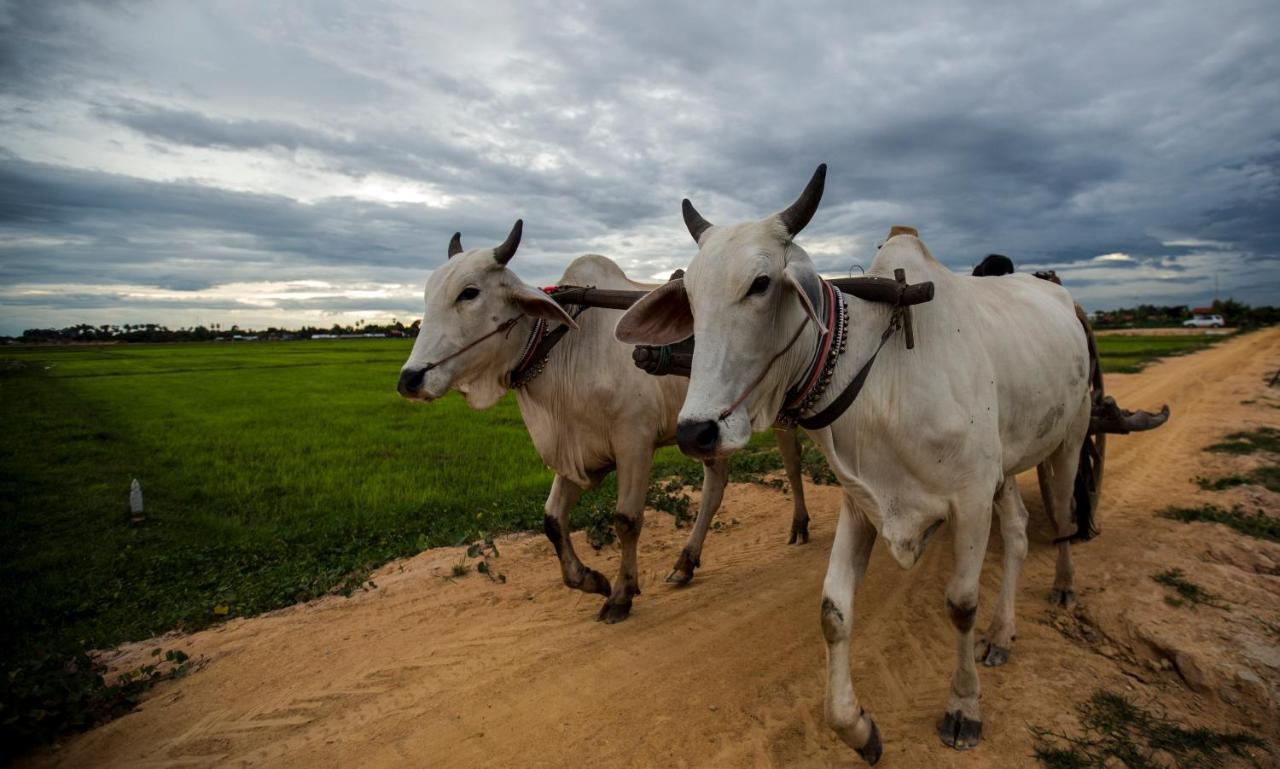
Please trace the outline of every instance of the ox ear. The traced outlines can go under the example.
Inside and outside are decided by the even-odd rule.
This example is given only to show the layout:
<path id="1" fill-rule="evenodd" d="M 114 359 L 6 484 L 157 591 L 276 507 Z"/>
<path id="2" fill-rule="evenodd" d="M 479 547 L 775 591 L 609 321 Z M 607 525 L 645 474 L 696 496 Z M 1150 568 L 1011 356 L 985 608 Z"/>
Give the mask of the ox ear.
<path id="1" fill-rule="evenodd" d="M 576 330 L 579 328 L 574 319 L 555 301 L 541 290 L 520 283 L 512 289 L 511 298 L 526 315 L 550 321 L 556 321 L 561 322 Z"/>
<path id="2" fill-rule="evenodd" d="M 624 314 L 615 327 L 615 337 L 618 341 L 629 344 L 658 345 L 674 344 L 693 336 L 693 317 L 682 278 L 670 281 L 645 295 Z"/>
<path id="3" fill-rule="evenodd" d="M 793 261 L 787 265 L 784 271 L 784 275 L 787 282 L 795 291 L 806 313 L 822 333 L 826 334 L 828 330 L 817 308 L 821 306 L 823 289 L 821 279 L 814 267 L 809 262 Z"/>

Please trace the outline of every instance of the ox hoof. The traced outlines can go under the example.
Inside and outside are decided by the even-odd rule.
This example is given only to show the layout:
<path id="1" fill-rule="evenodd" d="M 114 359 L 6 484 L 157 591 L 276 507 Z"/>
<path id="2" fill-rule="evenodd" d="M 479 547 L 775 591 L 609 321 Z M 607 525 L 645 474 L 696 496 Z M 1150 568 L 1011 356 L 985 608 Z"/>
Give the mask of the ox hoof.
<path id="1" fill-rule="evenodd" d="M 602 606 L 596 620 L 609 624 L 614 624 L 625 620 L 629 615 L 632 603 L 629 598 L 622 602 L 617 603 L 607 602 Z"/>
<path id="2" fill-rule="evenodd" d="M 690 555 L 687 549 L 682 551 L 676 562 L 670 575 L 666 578 L 666 582 L 681 586 L 688 584 L 693 578 L 695 568 L 700 565 L 699 559 Z"/>
<path id="3" fill-rule="evenodd" d="M 808 520 L 798 524 L 793 524 L 788 542 L 788 544 L 807 544 L 809 541 Z"/>
<path id="4" fill-rule="evenodd" d="M 1002 637 L 998 634 L 989 633 L 980 637 L 975 646 L 975 659 L 989 667 L 996 667 L 1004 665 L 1008 661 L 1011 651 L 1010 646 L 1003 646 L 993 642 L 989 639 Z"/>
<path id="5" fill-rule="evenodd" d="M 1009 649 L 992 644 L 988 646 L 986 652 L 981 661 L 986 667 L 997 667 L 1006 664 L 1011 653 Z"/>
<path id="6" fill-rule="evenodd" d="M 609 597 L 612 593 L 611 585 L 607 577 L 595 570 L 589 570 L 582 583 L 579 589 L 587 593 L 594 593 Z"/>
<path id="7" fill-rule="evenodd" d="M 1049 597 L 1050 603 L 1054 606 L 1065 608 L 1069 608 L 1076 603 L 1076 595 L 1073 589 L 1067 588 L 1054 588 L 1051 592 Z"/>
<path id="8" fill-rule="evenodd" d="M 953 711 L 946 714 L 938 726 L 938 733 L 943 743 L 957 750 L 968 750 L 976 746 L 980 742 L 982 725 L 980 720 L 972 720 L 965 717 L 957 711 Z"/>
<path id="9" fill-rule="evenodd" d="M 880 734 L 877 726 L 873 719 L 864 715 L 866 719 L 871 725 L 871 731 L 867 743 L 861 748 L 855 749 L 859 756 L 869 764 L 873 766 L 878 763 L 882 755 L 882 743 Z"/>

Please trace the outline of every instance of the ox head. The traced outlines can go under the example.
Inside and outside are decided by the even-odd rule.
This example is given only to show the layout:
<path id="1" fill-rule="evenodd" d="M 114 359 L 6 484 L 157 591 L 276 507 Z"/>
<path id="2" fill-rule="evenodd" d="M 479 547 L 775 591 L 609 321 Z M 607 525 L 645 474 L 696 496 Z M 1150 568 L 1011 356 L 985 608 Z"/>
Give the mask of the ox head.
<path id="1" fill-rule="evenodd" d="M 398 390 L 404 398 L 428 401 L 444 395 L 450 388 L 460 390 L 473 408 L 486 408 L 497 402 L 507 390 L 507 375 L 517 363 L 534 317 L 561 322 L 577 328 L 572 318 L 541 290 L 524 284 L 507 266 L 517 250 L 522 232 L 522 221 L 517 220 L 505 242 L 496 247 L 463 251 L 460 234 L 455 233 L 449 244 L 447 262 L 433 272 L 426 283 L 424 316 L 411 354 L 400 374 Z M 493 332 L 514 319 L 514 323 L 498 332 Z"/>
<path id="2" fill-rule="evenodd" d="M 768 429 L 781 407 L 787 389 L 808 361 L 816 335 L 825 329 L 819 315 L 822 288 L 819 275 L 806 253 L 792 241 L 814 215 L 823 193 L 826 165 L 819 166 L 798 200 L 781 212 L 753 222 L 716 227 L 703 218 L 688 200 L 683 201 L 684 221 L 699 248 L 684 277 L 650 293 L 621 318 L 614 333 L 621 342 L 633 344 L 668 344 L 695 334 L 696 342 L 688 393 L 679 417 L 676 439 L 684 453 L 703 458 L 723 455 L 746 446 L 752 431 Z M 798 328 L 807 323 L 796 344 L 786 348 Z M 742 404 L 735 402 L 763 376 Z"/>

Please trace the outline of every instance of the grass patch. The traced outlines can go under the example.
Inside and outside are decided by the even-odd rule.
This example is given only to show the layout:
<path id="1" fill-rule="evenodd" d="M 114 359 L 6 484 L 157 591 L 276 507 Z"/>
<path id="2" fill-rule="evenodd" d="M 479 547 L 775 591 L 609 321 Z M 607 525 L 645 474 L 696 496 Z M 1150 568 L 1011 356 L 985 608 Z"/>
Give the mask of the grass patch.
<path id="1" fill-rule="evenodd" d="M 1280 465 L 1270 465 L 1257 468 L 1244 474 L 1234 474 L 1217 478 L 1197 477 L 1196 482 L 1201 489 L 1213 491 L 1219 491 L 1243 485 L 1260 485 L 1274 492 L 1280 492 Z"/>
<path id="2" fill-rule="evenodd" d="M 1150 363 L 1161 358 L 1193 353 L 1213 345 L 1229 337 L 1221 335 L 1198 334 L 1194 335 L 1139 335 L 1131 336 L 1109 335 L 1096 337 L 1099 356 L 1104 373 L 1138 373 Z"/>
<path id="3" fill-rule="evenodd" d="M 1280 430 L 1268 427 L 1261 427 L 1256 430 L 1232 433 L 1226 436 L 1225 441 L 1208 446 L 1205 450 L 1211 452 L 1238 455 L 1245 455 L 1260 452 L 1280 453 Z"/>
<path id="4" fill-rule="evenodd" d="M 1174 589 L 1177 593 L 1177 597 L 1166 596 L 1166 602 L 1174 606 L 1181 606 L 1187 603 L 1194 605 L 1206 605 L 1218 608 L 1229 610 L 1229 607 L 1222 603 L 1218 597 L 1187 579 L 1181 569 L 1173 568 L 1152 576 L 1155 582 Z"/>
<path id="5" fill-rule="evenodd" d="M 1265 749 L 1265 742 L 1257 736 L 1241 732 L 1221 732 L 1202 727 L 1186 728 L 1163 716 L 1140 707 L 1120 694 L 1099 690 L 1077 708 L 1083 729 L 1080 736 L 1068 736 L 1032 726 L 1035 756 L 1047 769 L 1084 769 L 1107 766 L 1119 760 L 1129 769 L 1156 769 L 1167 766 L 1165 758 L 1156 753 L 1167 753 L 1180 769 L 1217 769 L 1230 757 L 1242 758 L 1255 767 L 1260 766 L 1248 748 Z"/>
<path id="6" fill-rule="evenodd" d="M 1272 518 L 1260 510 L 1250 514 L 1237 504 L 1230 511 L 1211 504 L 1195 507 L 1170 507 L 1158 513 L 1161 517 L 1184 522 L 1206 522 L 1223 524 L 1245 535 L 1274 542 L 1280 542 L 1280 519 Z"/>

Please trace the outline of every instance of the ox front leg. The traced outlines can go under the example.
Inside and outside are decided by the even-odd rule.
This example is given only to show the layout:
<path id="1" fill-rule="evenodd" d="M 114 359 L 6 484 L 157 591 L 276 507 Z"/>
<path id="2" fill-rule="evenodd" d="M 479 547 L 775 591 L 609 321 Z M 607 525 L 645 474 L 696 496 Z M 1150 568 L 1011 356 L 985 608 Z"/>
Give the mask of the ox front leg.
<path id="1" fill-rule="evenodd" d="M 1000 520 L 1004 554 L 1001 592 L 987 632 L 979 639 L 976 652 L 977 659 L 991 667 L 1002 665 L 1007 662 L 1015 635 L 1015 604 L 1020 570 L 1027 551 L 1027 538 L 1026 531 L 1028 515 L 1013 476 L 1007 476 L 995 501 L 995 508 Z"/>
<path id="2" fill-rule="evenodd" d="M 982 727 L 979 703 L 980 689 L 976 666 L 973 629 L 977 613 L 981 570 L 990 529 L 991 505 L 989 498 L 976 500 L 952 513 L 955 526 L 954 551 L 954 570 L 947 589 L 946 598 L 947 611 L 956 633 L 957 664 L 952 678 L 949 701 L 946 712 L 938 727 L 938 733 L 944 744 L 959 750 L 966 750 L 976 746 L 980 740 Z"/>
<path id="3" fill-rule="evenodd" d="M 626 456 L 617 456 L 618 501 L 615 516 L 615 528 L 621 553 L 620 570 L 608 599 L 601 609 L 597 619 L 610 624 L 622 621 L 629 616 L 633 597 L 640 594 L 638 579 L 637 548 L 643 522 L 644 508 L 649 483 L 652 458 L 651 445 L 646 443 L 643 450 Z"/>
<path id="4" fill-rule="evenodd" d="M 698 513 L 691 533 L 686 544 L 666 581 L 678 585 L 684 585 L 691 581 L 695 570 L 700 564 L 700 555 L 711 520 L 720 506 L 728 479 L 728 458 L 718 458 L 704 462 L 704 479 Z"/>
<path id="5" fill-rule="evenodd" d="M 793 498 L 793 516 L 788 544 L 806 544 L 809 540 L 809 517 L 804 497 L 803 480 L 801 465 L 801 448 L 799 430 L 795 428 L 788 430 L 775 430 L 775 434 Z"/>
<path id="6" fill-rule="evenodd" d="M 877 532 L 860 511 L 854 510 L 846 496 L 842 503 L 824 584 L 821 612 L 821 625 L 827 648 L 827 680 L 824 710 L 827 724 L 869 764 L 874 765 L 881 758 L 882 746 L 879 731 L 874 721 L 860 706 L 852 685 L 850 658 L 850 642 L 853 626 L 854 595 L 865 571 Z"/>
<path id="7" fill-rule="evenodd" d="M 608 579 L 598 572 L 584 566 L 576 554 L 570 538 L 569 515 L 582 493 L 582 489 L 558 474 L 554 480 L 545 506 L 544 529 L 547 536 L 555 550 L 560 562 L 563 580 L 568 587 L 590 593 L 596 593 L 607 596 L 612 592 Z"/>

